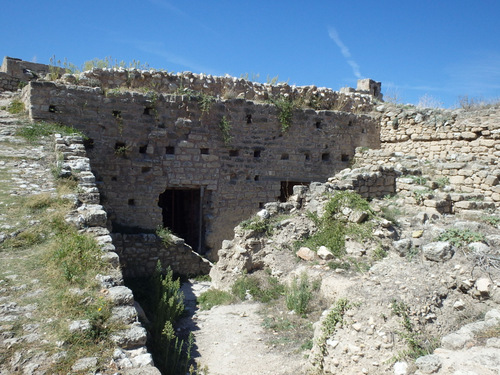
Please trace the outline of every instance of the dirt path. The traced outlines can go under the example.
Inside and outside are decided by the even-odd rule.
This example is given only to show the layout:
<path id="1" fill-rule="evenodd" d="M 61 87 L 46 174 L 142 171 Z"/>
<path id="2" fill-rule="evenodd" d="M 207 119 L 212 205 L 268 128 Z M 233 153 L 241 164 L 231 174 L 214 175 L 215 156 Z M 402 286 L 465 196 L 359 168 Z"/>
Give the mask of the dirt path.
<path id="1" fill-rule="evenodd" d="M 302 367 L 306 362 L 301 353 L 290 353 L 269 343 L 269 334 L 262 326 L 262 316 L 258 313 L 261 306 L 258 302 L 246 301 L 246 302 L 228 305 L 216 306 L 209 310 L 196 310 L 193 315 L 180 323 L 181 328 L 192 330 L 195 336 L 195 359 L 202 368 L 206 366 L 210 375 L 243 375 L 266 374 L 283 375 L 304 373 Z M 186 299 L 187 308 L 192 311 L 196 309 L 195 304 L 195 297 L 208 288 L 211 283 L 205 283 L 184 284 L 183 289 Z"/>

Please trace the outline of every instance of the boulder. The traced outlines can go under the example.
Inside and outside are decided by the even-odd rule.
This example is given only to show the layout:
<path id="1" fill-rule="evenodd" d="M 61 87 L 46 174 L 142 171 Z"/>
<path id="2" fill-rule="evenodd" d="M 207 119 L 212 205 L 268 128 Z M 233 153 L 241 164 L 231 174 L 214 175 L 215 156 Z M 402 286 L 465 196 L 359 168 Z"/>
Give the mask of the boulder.
<path id="1" fill-rule="evenodd" d="M 436 242 L 433 242 L 423 246 L 423 254 L 426 259 L 432 261 L 438 262 L 442 262 L 448 260 L 452 258 L 454 254 L 453 246 L 449 242 L 445 241 L 440 241 Z"/>

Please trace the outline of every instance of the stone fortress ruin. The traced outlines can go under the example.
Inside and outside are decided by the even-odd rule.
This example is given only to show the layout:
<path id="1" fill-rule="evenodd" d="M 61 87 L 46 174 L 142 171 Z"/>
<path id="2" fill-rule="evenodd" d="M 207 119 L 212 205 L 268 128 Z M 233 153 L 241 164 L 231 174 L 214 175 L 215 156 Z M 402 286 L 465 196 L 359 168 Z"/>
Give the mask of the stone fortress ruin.
<path id="1" fill-rule="evenodd" d="M 148 71 L 94 70 L 77 76 L 65 75 L 57 82 L 33 80 L 23 89 L 23 97 L 31 119 L 56 122 L 76 128 L 86 135 L 85 147 L 116 239 L 130 248 L 136 248 L 135 242 L 143 242 L 145 238 L 138 233 L 152 233 L 159 225 L 170 228 L 195 250 L 202 254 L 218 249 L 223 239 L 230 237 L 235 226 L 271 201 L 285 201 L 292 193 L 294 185 L 307 185 L 313 181 L 324 181 L 335 172 L 345 168 L 353 159 L 356 147 L 379 148 L 379 126 L 371 117 L 348 112 L 320 109 L 326 107 L 348 108 L 370 106 L 371 95 L 356 93 L 342 94 L 326 89 L 263 85 L 239 79 Z M 13 80 L 26 81 L 41 74 L 47 74 L 47 68 L 6 57 L 2 70 Z M 279 109 L 267 99 L 283 98 L 316 100 L 316 109 L 294 107 L 289 128 L 285 130 L 279 119 Z M 120 254 L 125 265 L 134 263 L 134 251 L 125 249 Z"/>
<path id="2" fill-rule="evenodd" d="M 393 193 L 404 185 L 396 185 L 397 172 L 378 169 L 391 164 L 396 153 L 441 161 L 437 166 L 437 173 L 448 176 L 455 189 L 454 194 L 418 202 L 443 212 L 469 208 L 478 203 L 464 198 L 464 194 L 482 193 L 485 197 L 484 204 L 498 207 L 500 201 L 498 161 L 500 130 L 497 111 L 488 118 L 473 119 L 452 111 L 439 112 L 419 109 L 397 110 L 381 102 L 381 84 L 372 80 L 359 80 L 357 89 L 343 88 L 338 92 L 319 87 L 259 84 L 242 79 L 182 73 L 174 74 L 158 71 L 116 69 L 96 69 L 76 75 L 64 74 L 59 69 L 5 57 L 0 73 L 0 89 L 11 90 L 26 83 L 21 95 L 32 120 L 57 122 L 80 130 L 88 137 L 82 145 L 72 145 L 88 156 L 113 234 L 113 238 L 126 275 L 139 276 L 150 273 L 159 257 L 183 273 L 198 273 L 201 266 L 183 268 L 175 252 L 166 250 L 151 234 L 160 226 L 170 228 L 197 252 L 215 258 L 223 240 L 231 237 L 235 226 L 255 213 L 268 202 L 284 201 L 293 194 L 293 187 L 317 181 L 323 182 L 355 161 L 356 150 L 373 149 L 358 154 L 357 161 L 372 168 L 373 174 L 361 173 L 350 175 L 338 184 L 349 183 L 361 194 L 367 197 Z M 301 104 L 287 109 L 275 104 L 279 100 Z M 60 77 L 55 81 L 42 79 L 51 73 Z"/>

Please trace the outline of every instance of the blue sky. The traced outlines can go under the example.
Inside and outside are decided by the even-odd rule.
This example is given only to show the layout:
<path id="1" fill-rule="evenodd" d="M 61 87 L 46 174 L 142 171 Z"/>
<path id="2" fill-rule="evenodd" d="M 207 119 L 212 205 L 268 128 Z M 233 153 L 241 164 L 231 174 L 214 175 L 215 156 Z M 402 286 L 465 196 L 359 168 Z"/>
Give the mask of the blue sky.
<path id="1" fill-rule="evenodd" d="M 358 78 L 371 78 L 382 82 L 382 90 L 387 96 L 396 97 L 402 102 L 416 104 L 426 94 L 447 107 L 455 106 L 460 96 L 488 99 L 500 98 L 500 0 L 435 0 L 405 1 L 325 0 L 319 1 L 279 0 L 253 1 L 231 0 L 202 0 L 180 1 L 169 0 L 115 1 L 3 0 L 0 9 L 0 54 L 47 64 L 52 56 L 80 65 L 85 61 L 108 56 L 118 60 L 147 62 L 150 66 L 176 72 L 185 71 L 218 75 L 229 74 L 238 77 L 247 73 L 251 77 L 259 74 L 263 83 L 269 77 L 279 76 L 279 80 L 298 85 L 312 84 L 337 90 L 344 86 L 355 87 Z"/>

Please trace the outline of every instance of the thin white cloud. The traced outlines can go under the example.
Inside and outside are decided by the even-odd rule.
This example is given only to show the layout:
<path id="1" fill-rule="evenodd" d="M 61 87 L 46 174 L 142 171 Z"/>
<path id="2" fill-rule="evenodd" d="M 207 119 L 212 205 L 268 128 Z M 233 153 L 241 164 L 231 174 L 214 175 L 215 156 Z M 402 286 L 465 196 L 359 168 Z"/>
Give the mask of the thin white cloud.
<path id="1" fill-rule="evenodd" d="M 348 48 L 342 41 L 336 29 L 332 27 L 329 27 L 328 30 L 329 37 L 333 40 L 340 50 L 347 63 L 352 67 L 353 73 L 358 79 L 362 78 L 359 65 L 352 59 L 352 56 Z"/>
<path id="2" fill-rule="evenodd" d="M 200 27 L 213 34 L 219 37 L 219 35 L 216 31 L 195 19 L 189 14 L 180 9 L 169 2 L 165 0 L 147 0 L 153 5 L 164 9 L 177 15 Z"/>
<path id="3" fill-rule="evenodd" d="M 135 39 L 133 40 L 122 40 L 122 42 L 130 44 L 135 48 L 141 51 L 158 56 L 166 60 L 166 62 L 176 64 L 184 67 L 196 73 L 202 73 L 213 74 L 214 70 L 208 67 L 199 64 L 195 62 L 173 53 L 167 50 L 162 42 L 148 41 Z M 165 67 L 168 69 L 168 66 Z"/>

